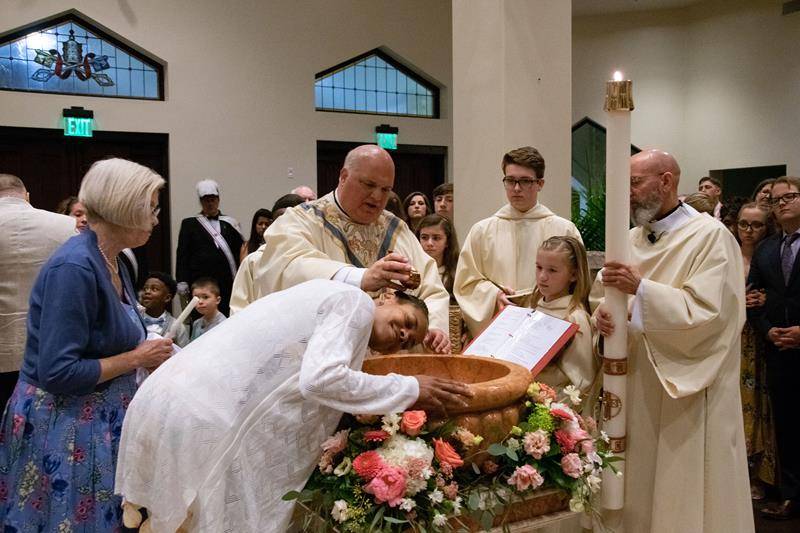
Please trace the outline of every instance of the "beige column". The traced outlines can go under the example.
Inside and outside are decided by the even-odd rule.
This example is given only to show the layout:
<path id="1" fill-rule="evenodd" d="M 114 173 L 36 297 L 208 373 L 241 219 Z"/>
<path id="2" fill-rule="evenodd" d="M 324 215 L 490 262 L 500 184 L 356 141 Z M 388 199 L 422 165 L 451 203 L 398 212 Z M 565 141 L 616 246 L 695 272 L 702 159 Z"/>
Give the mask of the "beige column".
<path id="1" fill-rule="evenodd" d="M 455 216 L 458 235 L 463 239 L 472 224 L 496 211 L 506 201 L 501 181 L 500 161 L 505 151 L 528 144 L 539 149 L 546 161 L 545 186 L 539 197 L 541 202 L 563 217 L 570 218 L 571 134 L 571 0 L 454 0 L 452 9 L 453 27 L 453 167 L 453 180 L 455 188 Z"/>

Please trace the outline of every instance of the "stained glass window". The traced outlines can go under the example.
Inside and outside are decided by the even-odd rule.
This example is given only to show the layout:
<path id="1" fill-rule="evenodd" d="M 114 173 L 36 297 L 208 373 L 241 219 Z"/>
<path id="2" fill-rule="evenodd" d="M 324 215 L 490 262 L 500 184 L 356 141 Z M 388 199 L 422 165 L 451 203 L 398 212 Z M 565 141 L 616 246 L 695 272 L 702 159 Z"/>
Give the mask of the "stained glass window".
<path id="1" fill-rule="evenodd" d="M 163 67 L 84 21 L 73 13 L 15 33 L 0 42 L 0 89 L 37 92 L 163 100 Z"/>
<path id="2" fill-rule="evenodd" d="M 439 92 L 437 87 L 408 68 L 379 50 L 374 50 L 315 75 L 315 105 L 317 110 L 437 118 L 439 114 Z"/>

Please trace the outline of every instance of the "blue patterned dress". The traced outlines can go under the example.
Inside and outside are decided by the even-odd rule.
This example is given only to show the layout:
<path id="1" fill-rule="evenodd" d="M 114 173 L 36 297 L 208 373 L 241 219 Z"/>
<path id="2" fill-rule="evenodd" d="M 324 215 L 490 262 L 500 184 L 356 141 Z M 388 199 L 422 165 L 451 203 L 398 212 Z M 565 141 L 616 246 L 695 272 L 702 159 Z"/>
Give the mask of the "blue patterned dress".
<path id="1" fill-rule="evenodd" d="M 88 393 L 51 393 L 35 383 L 23 364 L 19 380 L 5 411 L 0 429 L 0 523 L 4 524 L 4 533 L 53 532 L 109 532 L 122 530 L 120 498 L 114 495 L 114 481 L 118 447 L 125 412 L 136 390 L 135 376 L 132 372 L 91 387 Z M 119 301 L 114 293 L 114 300 L 94 302 L 104 312 L 108 312 L 127 333 L 126 343 L 135 345 L 145 339 L 145 330 L 134 308 Z M 100 271 L 98 282 L 100 291 L 114 290 L 105 272 Z M 127 300 L 133 303 L 133 289 L 126 277 L 123 281 Z M 30 330 L 26 357 L 30 357 L 31 339 L 37 333 Z M 40 324 L 33 320 L 33 328 L 46 328 L 46 321 L 42 318 Z M 44 344 L 41 333 L 39 347 Z"/>

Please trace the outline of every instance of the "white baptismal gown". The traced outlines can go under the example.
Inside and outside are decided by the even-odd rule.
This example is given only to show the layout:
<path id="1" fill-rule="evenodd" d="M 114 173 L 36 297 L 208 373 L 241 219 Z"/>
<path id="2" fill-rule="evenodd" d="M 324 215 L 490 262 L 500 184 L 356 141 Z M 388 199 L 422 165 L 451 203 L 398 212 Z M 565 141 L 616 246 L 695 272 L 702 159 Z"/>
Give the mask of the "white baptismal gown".
<path id="1" fill-rule="evenodd" d="M 415 378 L 396 375 L 374 376 L 359 372 L 367 349 L 375 309 L 372 300 L 360 289 L 334 281 L 313 280 L 258 300 L 172 357 L 146 380 L 131 402 L 124 423 L 116 474 L 116 490 L 127 501 L 148 508 L 154 532 L 174 531 L 183 524 L 190 532 L 284 532 L 291 517 L 293 503 L 280 499 L 289 490 L 301 490 L 319 460 L 321 443 L 334 432 L 342 412 L 380 414 L 403 411 L 416 401 L 419 391 Z"/>

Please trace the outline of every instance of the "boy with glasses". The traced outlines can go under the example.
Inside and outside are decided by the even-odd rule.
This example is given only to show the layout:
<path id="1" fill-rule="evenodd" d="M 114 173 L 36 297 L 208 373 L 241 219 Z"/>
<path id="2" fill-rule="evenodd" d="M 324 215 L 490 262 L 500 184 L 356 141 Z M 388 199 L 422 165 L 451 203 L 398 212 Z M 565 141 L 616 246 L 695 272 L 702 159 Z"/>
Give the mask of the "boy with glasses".
<path id="1" fill-rule="evenodd" d="M 766 340 L 767 382 L 771 403 L 779 468 L 778 482 L 780 494 L 779 500 L 768 505 L 760 511 L 766 518 L 787 519 L 798 514 L 800 503 L 800 459 L 795 450 L 795 412 L 796 390 L 800 382 L 800 300 L 800 265 L 797 260 L 800 249 L 800 177 L 781 177 L 774 182 L 768 203 L 778 224 L 782 230 L 764 240 L 756 250 L 751 261 L 748 283 L 753 289 L 763 289 L 766 293 L 766 300 L 763 306 L 748 309 L 748 315 L 755 328 Z"/>
<path id="2" fill-rule="evenodd" d="M 475 224 L 467 236 L 459 260 L 454 283 L 454 292 L 470 332 L 474 337 L 485 328 L 496 313 L 512 303 L 509 297 L 515 293 L 527 293 L 532 291 L 535 280 L 535 259 L 538 248 L 548 237 L 569 235 L 580 239 L 580 234 L 573 223 L 556 215 L 546 207 L 538 203 L 538 194 L 544 186 L 545 161 L 537 149 L 527 145 L 504 154 L 501 164 L 502 175 L 501 180 L 509 202 L 493 215 Z"/>

